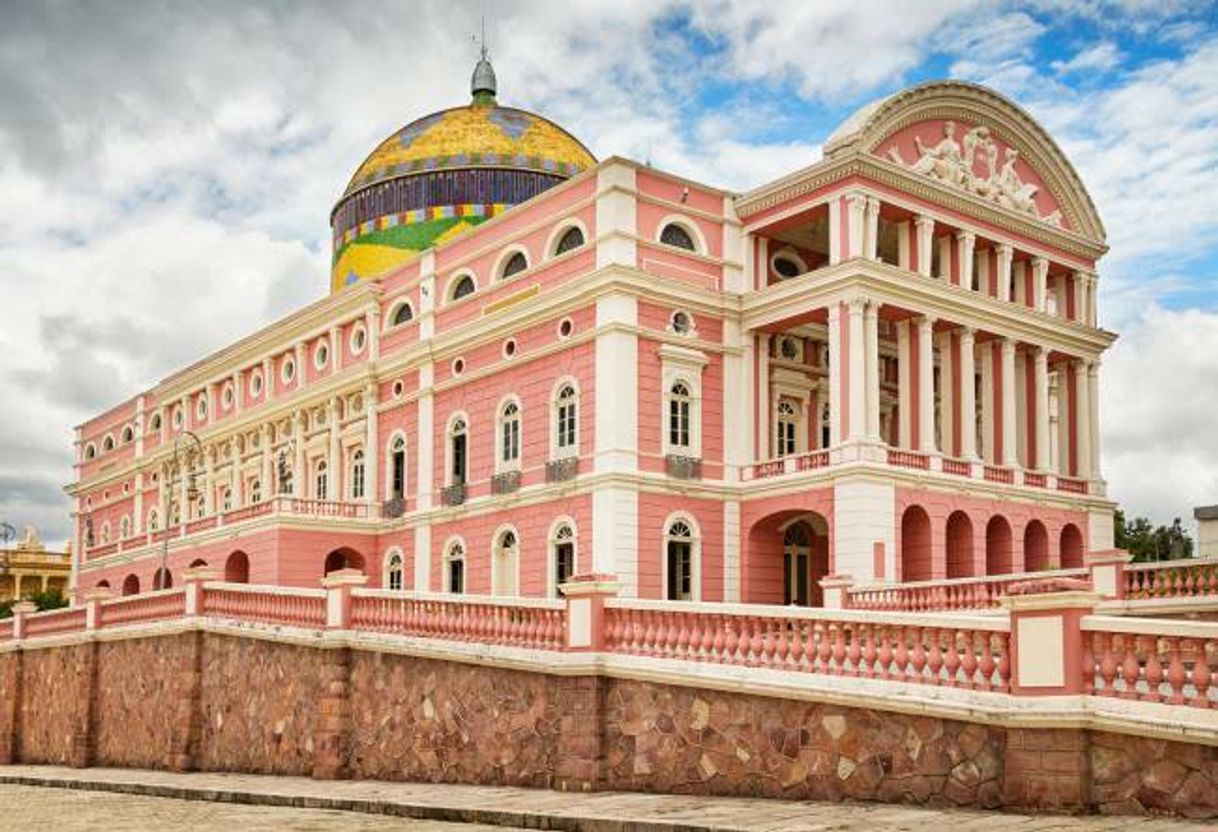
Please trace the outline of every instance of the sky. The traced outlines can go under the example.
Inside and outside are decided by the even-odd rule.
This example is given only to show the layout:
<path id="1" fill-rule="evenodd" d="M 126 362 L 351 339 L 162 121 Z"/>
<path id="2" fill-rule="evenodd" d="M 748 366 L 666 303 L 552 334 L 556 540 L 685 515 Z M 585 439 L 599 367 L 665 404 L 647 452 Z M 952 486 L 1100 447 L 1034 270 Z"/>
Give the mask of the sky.
<path id="1" fill-rule="evenodd" d="M 1129 512 L 1166 522 L 1218 497 L 1218 5 L 1161 0 L 1004 3 L 963 0 L 854 0 L 848 3 L 630 0 L 545 2 L 390 2 L 361 7 L 329 2 L 66 3 L 0 0 L 0 287 L 5 295 L 0 342 L 0 521 L 38 527 L 49 542 L 68 538 L 73 426 L 157 383 L 164 376 L 324 295 L 328 291 L 329 211 L 354 169 L 381 139 L 418 116 L 467 101 L 482 15 L 503 103 L 541 112 L 579 137 L 599 157 L 622 155 L 716 186 L 743 191 L 818 160 L 823 139 L 858 106 L 919 81 L 951 77 L 987 84 L 1022 105 L 1050 131 L 1079 171 L 1106 225 L 1111 252 L 1099 264 L 1101 324 L 1122 336 L 1105 357 L 1100 375 L 1103 466 L 1111 495 Z"/>

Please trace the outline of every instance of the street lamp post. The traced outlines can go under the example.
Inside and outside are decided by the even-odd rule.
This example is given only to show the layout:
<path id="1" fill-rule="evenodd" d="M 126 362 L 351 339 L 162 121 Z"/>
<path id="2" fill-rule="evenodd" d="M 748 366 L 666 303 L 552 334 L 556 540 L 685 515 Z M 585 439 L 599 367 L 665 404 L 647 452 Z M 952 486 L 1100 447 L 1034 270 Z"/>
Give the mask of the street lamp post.
<path id="1" fill-rule="evenodd" d="M 167 478 L 170 498 L 168 502 L 165 520 L 164 536 L 162 541 L 161 566 L 153 585 L 154 590 L 164 589 L 168 576 L 167 562 L 170 535 L 169 530 L 173 524 L 172 507 L 176 485 L 184 475 L 187 479 L 187 504 L 192 503 L 199 496 L 193 471 L 194 461 L 203 457 L 203 450 L 201 442 L 196 434 L 189 430 L 183 430 L 175 438 L 172 458 Z M 188 507 L 179 505 L 179 510 L 185 517 Z M 188 441 L 184 452 L 182 446 L 183 438 Z"/>

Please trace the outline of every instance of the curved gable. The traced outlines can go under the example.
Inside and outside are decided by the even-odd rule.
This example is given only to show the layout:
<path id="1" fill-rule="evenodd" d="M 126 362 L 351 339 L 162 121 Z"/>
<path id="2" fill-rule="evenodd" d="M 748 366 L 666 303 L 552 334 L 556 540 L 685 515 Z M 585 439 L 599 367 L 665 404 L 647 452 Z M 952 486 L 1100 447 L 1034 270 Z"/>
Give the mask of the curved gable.
<path id="1" fill-rule="evenodd" d="M 1049 134 L 1019 106 L 983 86 L 948 80 L 920 85 L 868 105 L 848 119 L 825 145 L 827 160 L 855 152 L 874 156 L 977 198 L 1102 243 L 1106 234 L 1098 213 L 1078 174 Z"/>

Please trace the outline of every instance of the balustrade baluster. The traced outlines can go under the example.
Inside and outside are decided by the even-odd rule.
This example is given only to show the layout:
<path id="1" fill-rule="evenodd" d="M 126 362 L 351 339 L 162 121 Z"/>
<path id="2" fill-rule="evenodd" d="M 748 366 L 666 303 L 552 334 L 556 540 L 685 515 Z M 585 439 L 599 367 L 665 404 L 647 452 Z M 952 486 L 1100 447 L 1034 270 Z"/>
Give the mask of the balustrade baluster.
<path id="1" fill-rule="evenodd" d="M 1184 704 L 1184 687 L 1187 677 L 1181 654 L 1182 645 L 1180 639 L 1173 637 L 1168 639 L 1170 659 L 1168 672 L 1167 676 L 1171 692 L 1167 702 L 1172 705 Z"/>
<path id="2" fill-rule="evenodd" d="M 1113 637 L 1105 633 L 1101 638 L 1097 633 L 1097 648 L 1100 654 L 1099 673 L 1102 683 L 1099 694 L 1106 696 L 1116 696 L 1115 680 L 1117 673 L 1117 664 L 1114 651 Z"/>
<path id="3" fill-rule="evenodd" d="M 959 634 L 959 640 L 962 644 L 963 655 L 961 659 L 961 667 L 963 676 L 961 684 L 965 689 L 976 689 L 976 672 L 978 664 L 976 649 L 976 637 L 973 633 L 965 631 Z"/>
<path id="4" fill-rule="evenodd" d="M 847 631 L 848 638 L 847 655 L 847 660 L 850 670 L 850 674 L 857 677 L 861 675 L 861 662 L 860 625 L 852 625 L 848 628 L 844 625 L 839 625 L 842 629 Z"/>
<path id="5" fill-rule="evenodd" d="M 1122 676 L 1124 687 L 1120 694 L 1120 698 L 1129 699 L 1138 699 L 1137 686 L 1140 673 L 1140 668 L 1136 652 L 1136 639 L 1129 635 L 1124 635 L 1122 639 L 1124 650 L 1124 659 L 1122 667 Z"/>
<path id="6" fill-rule="evenodd" d="M 911 628 L 914 640 L 914 648 L 912 658 L 913 675 L 916 682 L 925 682 L 925 671 L 927 663 L 927 655 L 924 644 L 924 639 L 925 631 L 920 627 Z"/>
<path id="7" fill-rule="evenodd" d="M 832 673 L 835 675 L 846 675 L 845 670 L 846 645 L 845 644 L 845 629 L 843 624 L 839 622 L 833 625 L 832 629 L 834 636 L 833 653 L 833 668 Z"/>
<path id="8" fill-rule="evenodd" d="M 863 653 L 862 657 L 863 661 L 863 676 L 866 678 L 875 678 L 875 664 L 877 659 L 878 653 L 875 642 L 880 628 L 875 625 L 867 625 L 864 632 L 865 638 Z"/>
<path id="9" fill-rule="evenodd" d="M 1209 664 L 1205 641 L 1196 641 L 1195 643 L 1196 650 L 1192 675 L 1192 680 L 1195 690 L 1195 695 L 1191 702 L 1194 707 L 1203 708 L 1210 708 L 1208 694 L 1211 684 L 1211 672 Z"/>

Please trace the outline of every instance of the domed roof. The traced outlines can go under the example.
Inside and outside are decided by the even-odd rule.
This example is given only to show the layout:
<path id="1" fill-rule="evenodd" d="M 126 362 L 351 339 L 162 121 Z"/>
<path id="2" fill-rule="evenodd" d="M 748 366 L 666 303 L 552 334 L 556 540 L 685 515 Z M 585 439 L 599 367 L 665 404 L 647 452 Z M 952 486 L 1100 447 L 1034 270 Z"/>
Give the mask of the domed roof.
<path id="1" fill-rule="evenodd" d="M 382 142 L 357 169 L 344 192 L 344 198 L 363 188 L 401 176 L 447 169 L 478 168 L 513 168 L 531 170 L 568 177 L 579 173 L 595 164 L 595 159 L 585 146 L 559 126 L 539 115 L 519 109 L 500 106 L 491 99 L 434 113 L 411 122 Z"/>
<path id="2" fill-rule="evenodd" d="M 331 212 L 334 252 L 331 277 L 332 291 L 397 267 L 428 248 L 460 234 L 596 164 L 590 151 L 567 131 L 538 114 L 497 104 L 495 73 L 484 51 L 471 77 L 472 102 L 416 119 L 381 142 L 357 169 Z"/>

